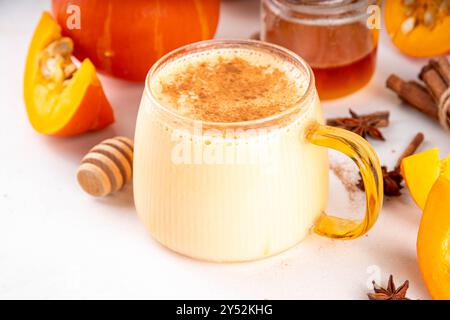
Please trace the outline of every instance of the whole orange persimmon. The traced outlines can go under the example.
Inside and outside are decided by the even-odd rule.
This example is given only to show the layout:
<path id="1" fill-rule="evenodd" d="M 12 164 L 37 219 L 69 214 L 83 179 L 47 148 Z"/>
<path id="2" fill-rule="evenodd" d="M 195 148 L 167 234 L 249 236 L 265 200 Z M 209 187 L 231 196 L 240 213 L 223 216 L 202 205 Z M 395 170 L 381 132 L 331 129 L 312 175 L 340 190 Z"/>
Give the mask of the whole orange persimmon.
<path id="1" fill-rule="evenodd" d="M 121 78 L 134 81 L 144 81 L 147 72 L 155 61 L 168 52 L 183 45 L 197 41 L 209 39 L 214 36 L 219 18 L 220 0 L 135 0 L 131 1 L 115 0 L 52 0 L 52 10 L 57 21 L 63 29 L 63 35 L 72 38 L 75 44 L 74 54 L 80 61 L 88 57 L 99 71 Z"/>

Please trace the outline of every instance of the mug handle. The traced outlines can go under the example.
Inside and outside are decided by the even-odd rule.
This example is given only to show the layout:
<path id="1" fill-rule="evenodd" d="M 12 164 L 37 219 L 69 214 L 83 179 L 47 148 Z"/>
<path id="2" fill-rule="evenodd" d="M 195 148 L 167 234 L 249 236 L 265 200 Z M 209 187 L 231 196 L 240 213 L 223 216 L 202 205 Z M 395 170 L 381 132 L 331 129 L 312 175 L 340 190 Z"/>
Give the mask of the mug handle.
<path id="1" fill-rule="evenodd" d="M 306 139 L 313 144 L 330 148 L 341 152 L 347 155 L 356 163 L 359 168 L 365 188 L 366 200 L 366 209 L 364 219 L 361 221 L 345 219 L 329 215 L 322 213 L 315 225 L 314 231 L 318 234 L 332 238 L 341 239 L 354 239 L 366 233 L 373 225 L 377 219 L 383 200 L 383 184 L 382 173 L 378 157 L 374 150 L 367 141 L 360 136 L 350 131 L 334 127 L 313 123 L 306 132 Z"/>

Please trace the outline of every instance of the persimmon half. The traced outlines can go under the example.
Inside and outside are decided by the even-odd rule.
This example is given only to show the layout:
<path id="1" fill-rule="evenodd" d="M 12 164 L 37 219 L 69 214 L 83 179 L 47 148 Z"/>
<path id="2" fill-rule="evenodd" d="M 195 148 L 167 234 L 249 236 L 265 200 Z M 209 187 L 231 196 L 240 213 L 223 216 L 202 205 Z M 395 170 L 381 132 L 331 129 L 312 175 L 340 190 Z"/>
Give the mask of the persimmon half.
<path id="1" fill-rule="evenodd" d="M 448 0 L 414 0 L 410 1 L 402 0 L 393 0 L 391 1 L 385 1 L 385 22 L 388 33 L 394 44 L 398 48 L 404 53 L 410 56 L 417 57 L 429 57 L 443 54 L 450 51 L 450 9 Z"/>
<path id="2" fill-rule="evenodd" d="M 89 58 L 100 71 L 123 79 L 135 81 L 143 81 L 152 64 L 165 54 L 181 46 L 202 40 L 211 39 L 215 33 L 219 18 L 220 0 L 135 0 L 131 1 L 115 0 L 52 0 L 52 10 L 56 19 L 63 29 L 63 34 L 73 39 L 76 45 L 74 53 L 78 59 Z"/>
<path id="3" fill-rule="evenodd" d="M 401 172 L 407 186 L 413 199 L 420 208 L 424 208 L 428 195 L 431 188 L 441 173 L 441 162 L 439 156 L 439 151 L 436 147 L 429 150 L 409 156 L 403 159 L 401 165 Z"/>
<path id="4" fill-rule="evenodd" d="M 28 52 L 24 75 L 24 98 L 29 120 L 36 131 L 44 134 L 60 136 L 67 136 L 76 135 L 84 132 L 101 129 L 114 122 L 113 111 L 105 95 L 94 66 L 89 59 L 85 59 L 78 68 L 72 60 L 71 55 L 73 48 L 72 39 L 62 36 L 60 27 L 48 12 L 44 12 L 35 30 Z"/>
<path id="5" fill-rule="evenodd" d="M 433 299 L 450 299 L 450 200 L 450 179 L 444 176 L 440 176 L 432 187 L 427 200 L 420 224 L 417 242 L 417 253 L 419 268 L 427 288 L 430 294 Z"/>

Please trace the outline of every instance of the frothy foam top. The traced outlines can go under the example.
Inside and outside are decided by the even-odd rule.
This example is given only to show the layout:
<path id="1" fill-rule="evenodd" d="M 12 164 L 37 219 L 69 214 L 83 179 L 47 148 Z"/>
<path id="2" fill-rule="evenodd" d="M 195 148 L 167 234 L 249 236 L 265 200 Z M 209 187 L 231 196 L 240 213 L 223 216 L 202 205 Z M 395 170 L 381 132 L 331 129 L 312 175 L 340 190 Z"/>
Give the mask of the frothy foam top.
<path id="1" fill-rule="evenodd" d="M 150 89 L 152 93 L 161 104 L 174 110 L 180 114 L 196 120 L 219 122 L 235 122 L 255 120 L 268 117 L 284 111 L 294 106 L 305 93 L 307 86 L 305 74 L 296 66 L 272 54 L 248 49 L 215 49 L 204 52 L 196 53 L 173 60 L 159 70 L 153 78 L 150 84 Z"/>

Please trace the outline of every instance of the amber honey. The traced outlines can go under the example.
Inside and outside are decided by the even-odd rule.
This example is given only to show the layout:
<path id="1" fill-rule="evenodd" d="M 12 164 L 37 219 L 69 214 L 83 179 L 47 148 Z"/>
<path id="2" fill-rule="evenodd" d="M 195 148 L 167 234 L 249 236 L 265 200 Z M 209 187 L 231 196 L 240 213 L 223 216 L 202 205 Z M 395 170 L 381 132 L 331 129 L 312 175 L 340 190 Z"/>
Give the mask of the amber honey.
<path id="1" fill-rule="evenodd" d="M 312 68 L 315 76 L 316 86 L 321 99 L 333 99 L 345 96 L 357 91 L 366 85 L 370 80 L 375 70 L 377 51 L 376 46 L 371 52 L 362 58 L 348 64 L 340 66 L 320 68 L 321 67 Z"/>
<path id="2" fill-rule="evenodd" d="M 375 70 L 376 63 L 378 36 L 378 30 L 369 28 L 367 24 L 367 6 L 378 1 L 366 0 L 355 1 L 349 0 L 324 0 L 320 1 L 300 0 L 263 0 L 262 5 L 262 23 L 261 38 L 266 41 L 283 46 L 295 52 L 307 61 L 313 70 L 316 80 L 316 86 L 321 99 L 333 99 L 345 96 L 354 92 L 365 86 L 370 80 Z"/>

